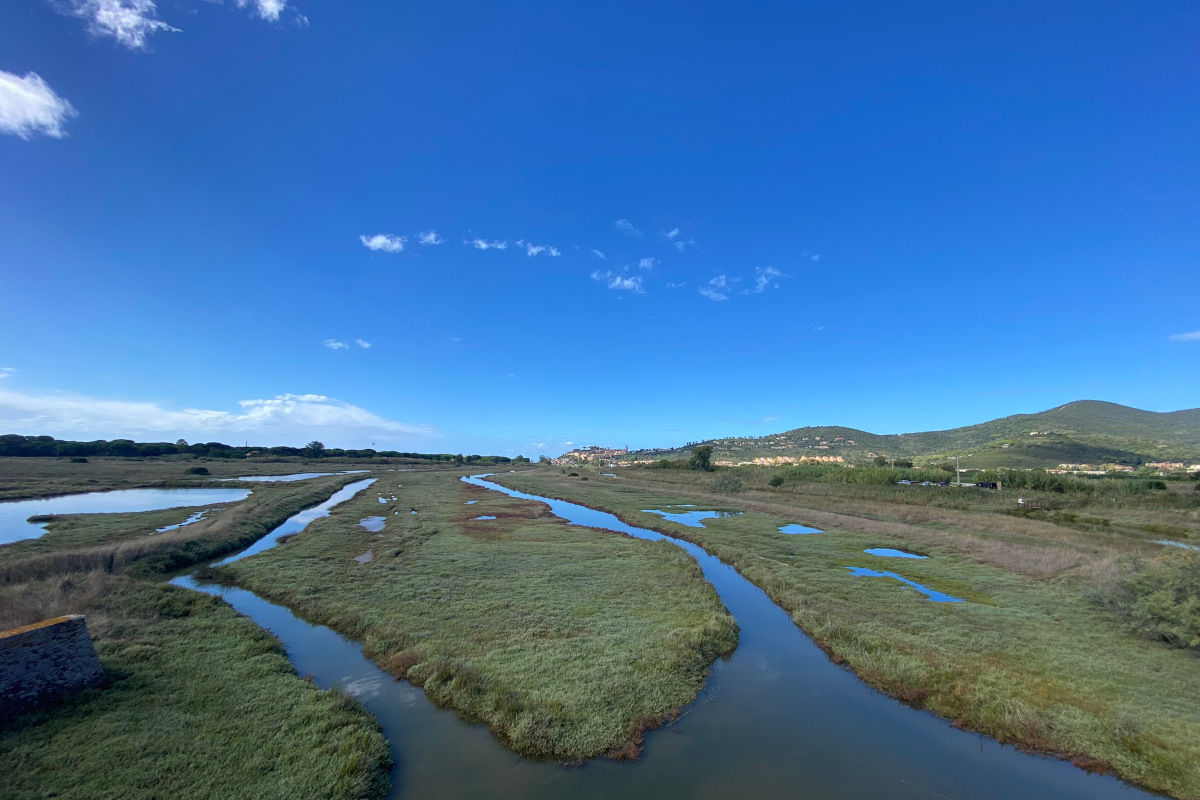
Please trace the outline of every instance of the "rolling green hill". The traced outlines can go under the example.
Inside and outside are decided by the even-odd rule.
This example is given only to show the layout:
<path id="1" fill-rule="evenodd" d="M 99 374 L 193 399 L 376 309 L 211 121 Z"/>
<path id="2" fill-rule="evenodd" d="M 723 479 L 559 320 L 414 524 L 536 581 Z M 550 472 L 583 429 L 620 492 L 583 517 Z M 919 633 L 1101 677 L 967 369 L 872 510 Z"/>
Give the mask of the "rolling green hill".
<path id="1" fill-rule="evenodd" d="M 850 428 L 832 426 L 806 427 L 757 438 L 741 437 L 715 439 L 697 443 L 714 446 L 714 460 L 747 461 L 764 457 L 840 456 L 850 463 L 880 456 L 924 461 L 955 455 L 969 458 L 972 467 L 1054 467 L 1061 463 L 1120 463 L 1133 465 L 1158 460 L 1200 461 L 1200 408 L 1164 413 L 1141 410 L 1106 402 L 1089 400 L 1074 402 L 1039 413 L 1014 415 L 966 427 L 940 431 L 880 435 Z M 644 450 L 629 454 L 631 458 L 677 458 L 691 449 L 687 447 L 670 450 Z"/>

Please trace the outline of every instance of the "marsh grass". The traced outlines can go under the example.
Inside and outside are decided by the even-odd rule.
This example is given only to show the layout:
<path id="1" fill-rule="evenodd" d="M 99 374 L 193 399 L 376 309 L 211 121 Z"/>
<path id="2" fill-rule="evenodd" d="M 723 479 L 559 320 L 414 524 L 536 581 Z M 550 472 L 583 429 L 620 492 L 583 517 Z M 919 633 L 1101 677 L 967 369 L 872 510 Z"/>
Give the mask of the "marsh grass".
<path id="1" fill-rule="evenodd" d="M 676 547 L 569 525 L 553 516 L 542 504 L 514 499 L 460 482 L 457 474 L 408 473 L 401 488 L 379 487 L 399 500 L 381 507 L 374 491 L 363 494 L 279 547 L 217 570 L 217 579 L 230 580 L 362 642 L 366 654 L 395 676 L 420 685 L 432 700 L 488 725 L 504 743 L 522 755 L 570 760 L 605 754 L 628 757 L 637 753 L 644 728 L 667 719 L 702 689 L 712 660 L 736 647 L 736 626 L 694 561 Z M 377 513 L 388 520 L 379 536 L 356 525 L 360 518 Z M 359 565 L 353 559 L 371 547 L 374 561 Z"/>
<path id="2" fill-rule="evenodd" d="M 0 588 L 0 629 L 61 613 L 85 613 L 109 682 L 103 688 L 86 691 L 64 706 L 21 717 L 0 727 L 0 772 L 4 798 L 145 798 L 172 797 L 222 800 L 233 797 L 276 798 L 363 798 L 380 796 L 387 786 L 390 761 L 387 745 L 374 722 L 356 703 L 338 692 L 321 691 L 297 677 L 277 640 L 215 598 L 167 585 L 94 571 Z"/>
<path id="3" fill-rule="evenodd" d="M 765 477 L 762 491 L 749 489 L 734 502 L 744 515 L 708 520 L 703 530 L 676 525 L 640 510 L 687 502 L 704 509 L 727 506 L 731 500 L 708 492 L 710 481 L 656 470 L 621 471 L 619 479 L 585 484 L 566 480 L 550 469 L 498 476 L 502 483 L 529 492 L 566 499 L 616 513 L 629 522 L 699 544 L 764 589 L 835 660 L 890 695 L 1008 743 L 1066 757 L 1181 798 L 1200 798 L 1200 670 L 1194 655 L 1133 633 L 1127 620 L 1094 600 L 1096 592 L 1127 575 L 1123 559 L 1142 559 L 1150 549 L 1142 541 L 1108 533 L 1091 535 L 1044 520 L 1025 520 L 992 512 L 895 504 L 846 486 L 848 497 L 821 491 L 813 503 L 794 494 L 774 494 Z M 892 570 L 927 586 L 968 600 L 962 604 L 937 604 L 892 581 L 853 577 L 845 566 Z M 933 556 L 929 560 L 900 563 L 863 554 L 871 546 L 895 547 Z M 829 533 L 797 536 L 778 533 L 778 526 L 793 522 L 808 523 Z"/>
<path id="4" fill-rule="evenodd" d="M 0 546 L 0 630 L 64 614 L 83 613 L 109 681 L 104 687 L 82 693 L 66 705 L 0 722 L 0 796 L 7 798 L 233 798 L 374 798 L 383 795 L 389 780 L 390 754 L 377 725 L 353 700 L 337 692 L 322 692 L 297 676 L 277 640 L 215 598 L 166 584 L 164 573 L 246 545 L 295 512 L 325 500 L 339 487 L 362 476 L 343 476 L 293 484 L 262 485 L 244 502 L 223 508 L 208 519 L 164 534 L 148 536 L 146 531 L 183 520 L 193 509 L 57 518 L 43 539 Z M 154 474 L 129 472 L 130 482 L 141 483 Z"/>

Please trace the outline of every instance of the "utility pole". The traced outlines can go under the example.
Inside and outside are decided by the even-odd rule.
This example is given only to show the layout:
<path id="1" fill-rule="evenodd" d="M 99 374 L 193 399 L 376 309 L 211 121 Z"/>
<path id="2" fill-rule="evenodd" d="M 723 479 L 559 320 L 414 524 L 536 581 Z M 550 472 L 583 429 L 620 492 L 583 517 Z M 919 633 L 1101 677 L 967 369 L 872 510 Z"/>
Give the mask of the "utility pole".
<path id="1" fill-rule="evenodd" d="M 956 455 L 956 484 L 961 487 L 961 474 L 960 457 Z"/>

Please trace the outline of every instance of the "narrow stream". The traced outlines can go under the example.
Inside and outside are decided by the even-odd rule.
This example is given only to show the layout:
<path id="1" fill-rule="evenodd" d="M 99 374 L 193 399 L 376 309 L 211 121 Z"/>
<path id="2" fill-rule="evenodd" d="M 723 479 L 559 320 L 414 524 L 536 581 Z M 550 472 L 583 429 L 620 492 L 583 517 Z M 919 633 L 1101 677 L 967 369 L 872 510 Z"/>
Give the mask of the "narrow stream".
<path id="1" fill-rule="evenodd" d="M 500 745 L 483 726 L 462 722 L 453 713 L 435 708 L 419 689 L 393 679 L 362 656 L 361 646 L 324 627 L 311 625 L 246 590 L 199 583 L 189 575 L 172 582 L 218 596 L 280 638 L 299 674 L 312 675 L 320 687 L 339 685 L 355 695 L 378 720 L 391 745 L 395 762 L 391 798 L 677 798 L 714 798 L 742 795 L 829 800 L 931 800 L 1007 800 L 1011 798 L 1102 800 L 1151 796 L 1109 777 L 1090 775 L 1062 761 L 1020 753 L 983 736 L 957 731 L 931 714 L 915 711 L 871 689 L 828 659 L 761 590 L 697 546 L 624 523 L 613 515 L 576 504 L 531 495 L 494 484 L 481 475 L 462 479 L 476 486 L 549 505 L 553 513 L 574 524 L 619 531 L 640 538 L 669 540 L 694 556 L 741 627 L 740 646 L 731 658 L 715 663 L 708 686 L 677 723 L 647 736 L 645 756 L 635 764 L 597 759 L 575 768 L 521 758 Z"/>

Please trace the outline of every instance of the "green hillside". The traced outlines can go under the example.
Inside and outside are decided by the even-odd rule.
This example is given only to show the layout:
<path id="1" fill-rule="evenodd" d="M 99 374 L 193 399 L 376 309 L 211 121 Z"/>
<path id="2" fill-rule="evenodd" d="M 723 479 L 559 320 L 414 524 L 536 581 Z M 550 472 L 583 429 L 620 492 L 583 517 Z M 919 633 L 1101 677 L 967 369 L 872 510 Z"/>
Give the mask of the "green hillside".
<path id="1" fill-rule="evenodd" d="M 731 437 L 696 443 L 714 446 L 714 460 L 746 461 L 766 457 L 840 456 L 850 463 L 880 456 L 924 461 L 947 456 L 970 456 L 972 466 L 1053 467 L 1061 463 L 1112 463 L 1136 465 L 1146 461 L 1169 460 L 1200 461 L 1200 409 L 1156 413 L 1105 402 L 1086 400 L 1031 414 L 1020 414 L 951 430 L 882 435 L 838 426 L 805 427 L 762 437 Z M 629 454 L 631 458 L 676 458 L 689 451 L 690 447 L 667 450 L 644 450 Z"/>

